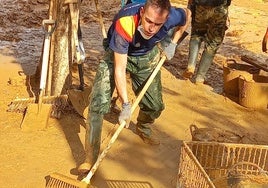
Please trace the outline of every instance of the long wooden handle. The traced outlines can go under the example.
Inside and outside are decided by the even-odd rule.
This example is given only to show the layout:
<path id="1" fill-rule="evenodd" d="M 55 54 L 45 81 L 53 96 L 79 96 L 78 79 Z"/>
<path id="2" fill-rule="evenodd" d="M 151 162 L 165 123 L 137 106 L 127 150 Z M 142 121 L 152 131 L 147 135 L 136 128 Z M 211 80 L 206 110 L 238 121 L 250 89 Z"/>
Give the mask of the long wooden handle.
<path id="1" fill-rule="evenodd" d="M 41 70 L 41 74 L 39 91 L 38 106 L 38 113 L 40 112 L 43 98 L 45 88 L 46 88 L 47 79 L 49 64 L 50 45 L 50 41 L 51 35 L 53 32 L 55 28 L 55 21 L 53 20 L 46 19 L 42 21 L 43 30 L 45 31 L 45 37 L 43 49 L 42 63 Z"/>
<path id="2" fill-rule="evenodd" d="M 77 64 L 81 64 L 81 57 L 79 47 L 78 37 L 77 33 L 78 29 L 79 13 L 78 3 L 70 3 L 69 6 L 71 19 L 72 29 L 72 38 L 74 41 L 75 48 L 76 54 Z"/>
<path id="3" fill-rule="evenodd" d="M 107 146 L 102 152 L 93 166 L 88 174 L 82 181 L 88 184 L 90 183 L 90 180 L 94 174 L 100 164 L 100 163 L 106 155 L 109 150 L 123 129 L 125 127 L 126 123 L 124 120 L 119 126 L 116 131 L 113 135 L 109 142 Z M 131 108 L 131 113 L 132 115 L 144 95 L 147 90 L 155 77 L 159 71 L 166 59 L 166 57 L 167 56 L 163 55 L 152 73 L 141 91 L 133 104 Z"/>
<path id="4" fill-rule="evenodd" d="M 42 66 L 41 75 L 40 86 L 40 90 L 44 90 L 45 89 L 47 76 L 48 66 L 49 55 L 50 47 L 50 36 L 46 34 L 44 42 L 44 47 L 42 59 Z"/>
<path id="5" fill-rule="evenodd" d="M 107 38 L 107 34 L 105 28 L 103 19 L 102 14 L 99 8 L 98 0 L 94 0 L 97 12 L 99 18 L 99 22 L 100 24 L 103 37 L 103 38 Z"/>
<path id="6" fill-rule="evenodd" d="M 83 65 L 81 60 L 81 56 L 79 48 L 78 33 L 77 35 L 78 30 L 79 14 L 79 6 L 78 2 L 76 3 L 69 3 L 70 12 L 72 27 L 72 38 L 74 41 L 77 62 L 79 74 L 80 85 L 79 89 L 83 91 L 84 89 L 84 80 Z"/>
<path id="7" fill-rule="evenodd" d="M 147 90 L 155 77 L 161 68 L 166 59 L 166 57 L 167 56 L 163 55 L 157 65 L 154 70 L 151 74 L 143 88 L 140 92 L 132 106 L 131 110 L 131 114 L 133 113 L 141 100 Z"/>
<path id="8" fill-rule="evenodd" d="M 53 63 L 52 63 L 54 59 L 54 47 L 55 39 L 55 35 L 52 35 L 50 41 L 50 50 L 48 66 L 48 70 L 47 81 L 45 93 L 46 95 L 51 96 L 52 81 L 52 77 Z M 53 12 L 55 8 L 53 0 L 50 0 L 49 3 L 49 19 L 52 20 L 53 18 Z M 51 27 L 50 28 L 51 30 Z"/>

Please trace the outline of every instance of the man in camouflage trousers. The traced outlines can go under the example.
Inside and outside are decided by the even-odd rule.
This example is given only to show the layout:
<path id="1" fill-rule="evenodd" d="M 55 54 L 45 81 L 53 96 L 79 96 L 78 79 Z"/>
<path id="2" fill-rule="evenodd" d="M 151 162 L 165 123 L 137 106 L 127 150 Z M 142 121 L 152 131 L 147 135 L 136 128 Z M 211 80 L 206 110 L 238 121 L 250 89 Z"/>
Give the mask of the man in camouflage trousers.
<path id="1" fill-rule="evenodd" d="M 199 65 L 195 79 L 195 83 L 204 83 L 206 74 L 209 68 L 213 61 L 215 55 L 220 45 L 222 44 L 227 28 L 226 24 L 228 16 L 228 7 L 232 0 L 190 0 L 188 3 L 188 7 L 192 10 L 191 37 L 189 47 L 189 53 L 188 64 L 187 68 L 183 74 L 184 79 L 189 79 L 193 77 L 195 70 L 196 66 L 201 43 L 204 42 L 204 50 L 202 53 Z"/>
<path id="2" fill-rule="evenodd" d="M 173 39 L 163 47 L 164 53 L 168 60 L 172 58 L 175 52 L 178 40 L 182 35 L 189 23 L 191 18 L 191 13 L 189 9 L 185 8 L 173 8 L 168 0 L 147 0 L 146 3 L 135 3 L 124 6 L 115 17 L 112 24 L 109 29 L 106 43 L 104 43 L 105 53 L 103 60 L 101 60 L 96 74 L 90 100 L 88 122 L 87 122 L 85 146 L 86 157 L 84 163 L 79 166 L 78 170 L 81 174 L 88 173 L 90 169 L 97 159 L 100 151 L 102 125 L 104 114 L 108 113 L 110 108 L 112 95 L 115 88 L 122 103 L 122 109 L 119 115 L 119 124 L 124 121 L 129 122 L 131 115 L 131 104 L 128 99 L 126 83 L 126 71 L 129 72 L 132 83 L 132 89 L 137 96 L 149 76 L 153 71 L 160 59 L 160 51 L 157 44 L 167 37 L 169 31 L 175 28 Z M 159 140 L 155 137 L 150 126 L 160 115 L 164 108 L 162 97 L 161 75 L 159 71 L 139 104 L 140 109 L 137 119 L 136 129 L 137 133 L 144 142 L 151 145 L 156 145 L 160 144 Z"/>

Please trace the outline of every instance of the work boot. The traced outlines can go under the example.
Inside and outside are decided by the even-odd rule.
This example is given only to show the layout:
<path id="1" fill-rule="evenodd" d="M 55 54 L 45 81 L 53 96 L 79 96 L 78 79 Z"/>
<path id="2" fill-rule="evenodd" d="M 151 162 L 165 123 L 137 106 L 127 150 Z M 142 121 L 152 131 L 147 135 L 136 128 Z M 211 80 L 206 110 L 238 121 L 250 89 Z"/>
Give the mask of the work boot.
<path id="1" fill-rule="evenodd" d="M 182 78 L 188 79 L 192 78 L 193 74 L 194 74 L 195 68 L 197 61 L 198 55 L 200 48 L 201 44 L 201 40 L 198 38 L 192 38 L 190 39 L 189 50 L 189 55 L 188 64 L 187 68 L 182 75 L 184 77 Z"/>
<path id="2" fill-rule="evenodd" d="M 187 67 L 187 69 L 183 72 L 182 77 L 185 79 L 191 79 L 193 77 L 195 69 L 195 67 Z"/>
<path id="3" fill-rule="evenodd" d="M 144 142 L 145 143 L 151 145 L 159 145 L 160 143 L 160 141 L 152 131 L 151 130 L 151 135 L 149 136 L 145 134 L 141 131 L 140 131 L 138 127 L 136 127 L 136 132 Z"/>
<path id="4" fill-rule="evenodd" d="M 136 130 L 137 135 L 139 135 L 144 142 L 144 143 L 152 145 L 159 145 L 160 143 L 159 139 L 157 139 L 155 135 L 152 131 L 151 128 L 152 123 L 153 125 L 154 119 L 152 119 L 150 115 L 141 110 L 140 109 L 139 114 L 137 119 Z"/>
<path id="5" fill-rule="evenodd" d="M 85 145 L 85 160 L 78 168 L 78 172 L 82 174 L 88 173 L 93 165 L 97 160 L 99 153 L 100 149 L 101 133 L 102 126 L 103 120 L 103 114 L 91 113 L 89 117 L 89 124 L 88 122 L 86 126 Z"/>
<path id="6" fill-rule="evenodd" d="M 85 148 L 85 159 L 84 163 L 81 164 L 78 168 L 78 172 L 81 174 L 85 174 L 89 172 L 94 162 L 93 161 L 93 147 L 88 144 L 90 143 L 86 142 L 85 145 L 86 143 Z"/>
<path id="7" fill-rule="evenodd" d="M 195 81 L 196 84 L 204 83 L 205 79 L 205 76 L 207 72 L 209 69 L 209 68 L 213 61 L 215 54 L 216 53 L 212 53 L 205 50 L 202 55 L 200 62 L 199 69 L 198 67 L 197 75 Z"/>

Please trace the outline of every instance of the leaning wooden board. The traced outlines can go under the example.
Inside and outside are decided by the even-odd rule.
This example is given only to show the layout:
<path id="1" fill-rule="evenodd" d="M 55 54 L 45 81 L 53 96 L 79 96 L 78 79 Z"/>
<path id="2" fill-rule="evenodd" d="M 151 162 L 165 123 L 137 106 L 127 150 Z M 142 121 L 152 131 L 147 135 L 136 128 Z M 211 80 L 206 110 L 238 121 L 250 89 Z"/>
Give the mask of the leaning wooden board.
<path id="1" fill-rule="evenodd" d="M 256 67 L 261 69 L 267 72 L 268 72 L 268 64 L 263 62 L 261 62 L 255 57 L 251 57 L 248 55 L 243 55 L 242 57 L 241 55 L 241 60 Z"/>

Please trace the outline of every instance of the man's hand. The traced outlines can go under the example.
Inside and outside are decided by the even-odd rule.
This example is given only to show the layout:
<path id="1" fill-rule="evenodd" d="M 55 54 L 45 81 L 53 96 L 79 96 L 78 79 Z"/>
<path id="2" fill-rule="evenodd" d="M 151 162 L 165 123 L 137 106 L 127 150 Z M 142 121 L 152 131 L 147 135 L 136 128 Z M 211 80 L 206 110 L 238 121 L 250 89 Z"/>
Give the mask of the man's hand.
<path id="1" fill-rule="evenodd" d="M 164 45 L 164 52 L 168 60 L 171 60 L 173 58 L 176 51 L 177 44 L 176 44 L 172 42 L 168 43 L 165 47 Z"/>
<path id="2" fill-rule="evenodd" d="M 267 47 L 268 41 L 267 43 L 268 39 L 268 26 L 267 29 L 262 41 L 262 51 L 268 53 Z"/>
<path id="3" fill-rule="evenodd" d="M 129 103 L 125 103 L 122 105 L 122 109 L 119 116 L 119 123 L 122 124 L 124 120 L 126 123 L 125 127 L 128 128 L 131 116 L 131 104 Z"/>

